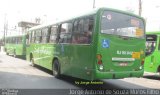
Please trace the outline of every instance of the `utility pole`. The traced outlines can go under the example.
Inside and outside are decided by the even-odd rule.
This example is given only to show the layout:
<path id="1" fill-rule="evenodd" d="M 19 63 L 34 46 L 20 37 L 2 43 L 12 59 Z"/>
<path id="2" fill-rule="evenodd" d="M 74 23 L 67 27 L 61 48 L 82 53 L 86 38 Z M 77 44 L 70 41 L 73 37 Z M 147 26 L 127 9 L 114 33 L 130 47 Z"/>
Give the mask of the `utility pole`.
<path id="1" fill-rule="evenodd" d="M 4 14 L 4 37 L 3 42 L 5 47 L 5 39 L 6 27 L 6 14 Z"/>
<path id="2" fill-rule="evenodd" d="M 95 0 L 93 0 L 93 10 L 95 7 Z"/>
<path id="3" fill-rule="evenodd" d="M 7 34 L 8 28 L 8 27 L 7 14 L 5 12 L 4 17 L 4 46 L 5 44 L 5 39 Z"/>
<path id="4" fill-rule="evenodd" d="M 142 10 L 142 2 L 143 1 L 139 0 L 139 16 L 141 16 Z"/>

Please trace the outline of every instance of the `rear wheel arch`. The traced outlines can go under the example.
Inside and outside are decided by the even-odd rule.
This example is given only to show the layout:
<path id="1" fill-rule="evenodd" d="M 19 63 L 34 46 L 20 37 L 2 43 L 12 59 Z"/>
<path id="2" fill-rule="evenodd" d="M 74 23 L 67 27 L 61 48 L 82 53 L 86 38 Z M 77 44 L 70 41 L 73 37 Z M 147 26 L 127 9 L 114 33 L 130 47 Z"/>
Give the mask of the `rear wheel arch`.
<path id="1" fill-rule="evenodd" d="M 52 67 L 53 65 L 55 60 L 58 60 L 59 61 L 58 57 L 54 57 L 52 60 Z M 59 62 L 59 64 L 60 64 L 60 63 Z"/>
<path id="2" fill-rule="evenodd" d="M 60 63 L 57 57 L 54 57 L 52 61 L 52 70 L 53 74 L 56 78 L 60 78 L 61 72 L 61 68 Z M 55 74 L 56 71 L 57 74 Z"/>
<path id="3" fill-rule="evenodd" d="M 157 69 L 157 72 L 160 73 L 160 64 Z"/>
<path id="4" fill-rule="evenodd" d="M 16 53 L 16 49 L 14 49 L 13 52 L 13 56 L 16 58 L 17 57 Z"/>
<path id="5" fill-rule="evenodd" d="M 33 55 L 34 54 L 30 53 L 30 57 L 29 62 L 30 60 L 31 66 L 35 67 L 33 66 L 35 66 Z"/>
<path id="6" fill-rule="evenodd" d="M 33 55 L 34 54 L 30 53 L 30 58 L 29 56 L 30 60 L 29 58 L 30 62 L 33 57 Z"/>

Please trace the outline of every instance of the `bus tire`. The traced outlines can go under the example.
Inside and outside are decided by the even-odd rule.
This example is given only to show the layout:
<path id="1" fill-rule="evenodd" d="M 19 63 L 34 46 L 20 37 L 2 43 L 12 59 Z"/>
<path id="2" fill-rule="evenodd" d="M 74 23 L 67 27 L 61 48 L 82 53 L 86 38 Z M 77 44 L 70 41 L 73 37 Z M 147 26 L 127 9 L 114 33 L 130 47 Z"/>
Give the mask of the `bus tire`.
<path id="1" fill-rule="evenodd" d="M 53 62 L 52 66 L 52 70 L 53 74 L 56 78 L 60 78 L 60 65 L 58 60 L 56 58 Z"/>
<path id="2" fill-rule="evenodd" d="M 157 71 L 159 75 L 160 77 L 160 67 L 159 65 Z"/>
<path id="3" fill-rule="evenodd" d="M 33 66 L 34 68 L 35 65 L 33 56 L 31 56 L 30 60 L 31 66 Z"/>
<path id="4" fill-rule="evenodd" d="M 8 51 L 7 53 L 6 51 L 6 55 L 9 55 Z"/>

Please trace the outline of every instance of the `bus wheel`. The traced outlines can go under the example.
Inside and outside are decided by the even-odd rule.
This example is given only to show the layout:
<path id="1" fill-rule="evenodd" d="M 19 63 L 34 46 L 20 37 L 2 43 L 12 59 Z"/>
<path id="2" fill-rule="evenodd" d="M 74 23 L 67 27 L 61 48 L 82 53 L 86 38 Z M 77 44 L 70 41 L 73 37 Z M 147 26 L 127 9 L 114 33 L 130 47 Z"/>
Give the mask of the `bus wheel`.
<path id="1" fill-rule="evenodd" d="M 55 59 L 52 65 L 52 67 L 53 75 L 57 78 L 61 77 L 60 76 L 60 68 L 59 61 L 56 59 Z"/>
<path id="2" fill-rule="evenodd" d="M 159 77 L 160 75 L 160 65 L 157 70 Z"/>
<path id="3" fill-rule="evenodd" d="M 34 68 L 35 65 L 33 57 L 32 56 L 30 60 L 31 66 L 33 66 Z"/>
<path id="4" fill-rule="evenodd" d="M 6 55 L 8 55 L 10 54 L 6 52 Z"/>

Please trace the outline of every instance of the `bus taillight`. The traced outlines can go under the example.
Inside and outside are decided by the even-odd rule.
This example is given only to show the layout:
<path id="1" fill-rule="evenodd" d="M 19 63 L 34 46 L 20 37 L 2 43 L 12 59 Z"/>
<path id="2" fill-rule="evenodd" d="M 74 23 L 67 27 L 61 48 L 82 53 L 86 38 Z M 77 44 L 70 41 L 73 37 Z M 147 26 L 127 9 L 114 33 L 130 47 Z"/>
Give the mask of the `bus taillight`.
<path id="1" fill-rule="evenodd" d="M 98 60 L 98 64 L 101 65 L 102 64 L 102 60 Z"/>
<path id="2" fill-rule="evenodd" d="M 141 65 L 144 65 L 144 59 L 142 59 Z"/>
<path id="3" fill-rule="evenodd" d="M 99 66 L 98 65 L 99 69 L 99 70 L 103 70 L 104 69 L 103 66 L 102 59 L 102 55 L 101 54 L 97 54 L 97 58 L 98 62 L 97 63 Z"/>
<path id="4" fill-rule="evenodd" d="M 142 65 L 144 65 L 144 59 L 142 59 L 141 64 Z"/>
<path id="5" fill-rule="evenodd" d="M 97 54 L 98 64 L 101 65 L 102 63 L 102 58 L 101 54 Z"/>

